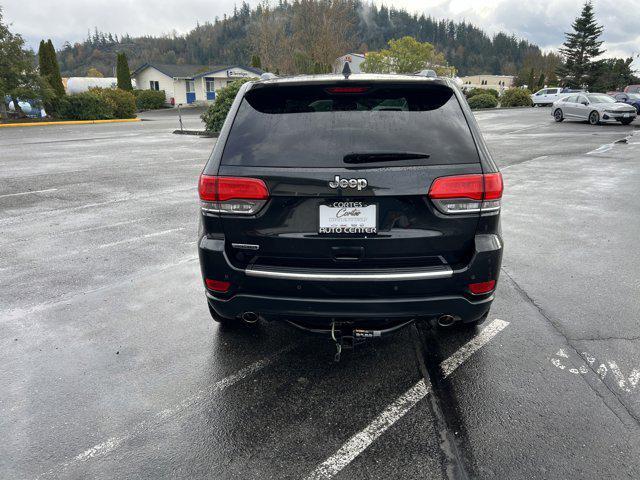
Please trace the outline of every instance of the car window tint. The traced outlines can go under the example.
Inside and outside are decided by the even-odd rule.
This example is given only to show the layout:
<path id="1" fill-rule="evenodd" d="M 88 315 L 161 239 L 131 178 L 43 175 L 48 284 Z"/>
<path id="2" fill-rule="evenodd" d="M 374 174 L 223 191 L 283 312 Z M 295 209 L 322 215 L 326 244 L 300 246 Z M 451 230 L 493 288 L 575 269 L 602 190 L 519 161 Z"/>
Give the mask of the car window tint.
<path id="1" fill-rule="evenodd" d="M 338 84 L 257 87 L 247 92 L 236 115 L 223 152 L 221 163 L 227 165 L 287 167 L 342 167 L 345 156 L 354 153 L 386 153 L 413 152 L 425 154 L 429 158 L 394 161 L 394 165 L 422 165 L 468 163 L 480 162 L 476 146 L 460 104 L 452 89 L 442 84 L 350 84 L 346 87 L 343 82 Z"/>

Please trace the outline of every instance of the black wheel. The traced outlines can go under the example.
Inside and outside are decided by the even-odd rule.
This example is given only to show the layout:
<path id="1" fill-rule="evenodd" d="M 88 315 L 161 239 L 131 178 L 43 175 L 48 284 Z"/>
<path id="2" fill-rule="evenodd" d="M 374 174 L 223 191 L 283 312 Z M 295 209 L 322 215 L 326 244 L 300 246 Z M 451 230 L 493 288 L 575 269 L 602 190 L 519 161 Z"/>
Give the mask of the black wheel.
<path id="1" fill-rule="evenodd" d="M 558 109 L 555 110 L 554 115 L 554 120 L 557 122 L 562 122 L 564 119 L 562 111 L 559 107 Z"/>
<path id="2" fill-rule="evenodd" d="M 238 320 L 222 317 L 215 312 L 215 311 L 208 302 L 207 302 L 210 314 L 213 320 L 218 323 L 222 325 L 229 326 L 234 325 L 241 322 L 238 321 Z"/>
<path id="3" fill-rule="evenodd" d="M 598 125 L 600 122 L 600 117 L 598 112 L 596 111 L 592 111 L 589 116 L 588 119 L 589 123 L 592 125 Z"/>
<path id="4" fill-rule="evenodd" d="M 634 120 L 630 118 L 627 119 L 622 119 L 621 122 L 623 125 L 628 125 Z"/>

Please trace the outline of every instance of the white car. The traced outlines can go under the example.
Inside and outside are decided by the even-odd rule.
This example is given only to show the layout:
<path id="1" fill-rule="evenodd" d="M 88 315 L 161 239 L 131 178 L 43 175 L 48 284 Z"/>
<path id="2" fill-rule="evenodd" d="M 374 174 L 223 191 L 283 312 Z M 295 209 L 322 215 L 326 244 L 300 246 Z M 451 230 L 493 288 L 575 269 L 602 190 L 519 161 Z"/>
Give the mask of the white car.
<path id="1" fill-rule="evenodd" d="M 622 102 L 618 102 L 611 96 L 599 93 L 574 93 L 553 103 L 552 114 L 556 122 L 561 122 L 565 119 L 586 120 L 592 125 L 596 125 L 604 121 L 618 121 L 624 125 L 628 125 L 636 118 L 637 112 L 633 106 Z"/>
<path id="2" fill-rule="evenodd" d="M 535 93 L 530 96 L 534 106 L 552 105 L 556 101 L 571 94 L 568 92 L 562 93 L 563 88 L 556 87 L 552 88 L 546 88 L 542 89 Z"/>

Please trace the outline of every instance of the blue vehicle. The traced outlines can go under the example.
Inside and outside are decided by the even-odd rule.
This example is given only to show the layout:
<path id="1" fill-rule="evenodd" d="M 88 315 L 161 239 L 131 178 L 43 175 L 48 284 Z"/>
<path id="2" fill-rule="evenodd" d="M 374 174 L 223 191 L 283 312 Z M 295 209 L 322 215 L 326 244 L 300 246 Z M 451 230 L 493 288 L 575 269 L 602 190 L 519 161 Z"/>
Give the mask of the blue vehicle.
<path id="1" fill-rule="evenodd" d="M 625 103 L 634 106 L 639 115 L 640 113 L 640 93 L 617 93 L 613 95 L 613 96 L 617 102 Z"/>

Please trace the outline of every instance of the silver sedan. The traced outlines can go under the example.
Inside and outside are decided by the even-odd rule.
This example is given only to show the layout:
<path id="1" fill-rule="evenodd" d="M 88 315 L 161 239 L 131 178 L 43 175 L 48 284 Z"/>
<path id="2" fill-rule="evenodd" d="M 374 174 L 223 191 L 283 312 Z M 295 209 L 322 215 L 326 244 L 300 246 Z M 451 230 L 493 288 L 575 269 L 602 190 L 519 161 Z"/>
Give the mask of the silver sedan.
<path id="1" fill-rule="evenodd" d="M 557 123 L 565 119 L 578 120 L 587 120 L 591 125 L 596 125 L 604 121 L 618 121 L 625 125 L 630 124 L 636 117 L 636 111 L 634 107 L 625 103 L 617 102 L 611 96 L 598 93 L 575 93 L 553 102 L 552 115 Z"/>

